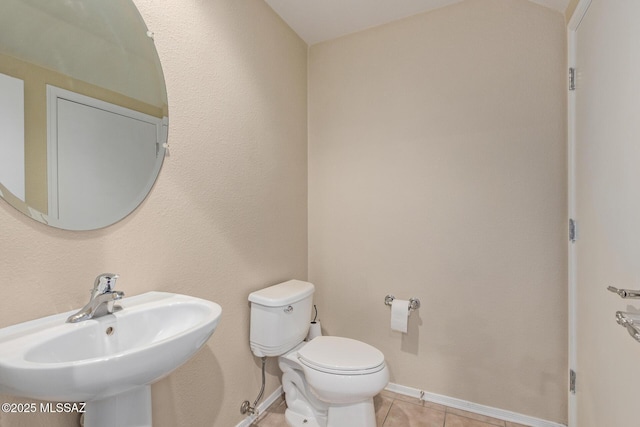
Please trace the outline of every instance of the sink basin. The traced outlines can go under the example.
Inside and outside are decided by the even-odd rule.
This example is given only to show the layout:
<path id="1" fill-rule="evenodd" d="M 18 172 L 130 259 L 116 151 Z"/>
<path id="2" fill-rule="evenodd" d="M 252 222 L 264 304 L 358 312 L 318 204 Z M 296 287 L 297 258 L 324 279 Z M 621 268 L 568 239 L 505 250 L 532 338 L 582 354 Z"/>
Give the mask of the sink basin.
<path id="1" fill-rule="evenodd" d="M 139 406 L 148 407 L 148 425 L 150 425 L 150 384 L 167 375 L 185 362 L 203 346 L 218 325 L 222 309 L 217 303 L 184 295 L 159 292 L 150 292 L 118 301 L 123 309 L 112 314 L 76 323 L 65 323 L 66 318 L 75 311 L 55 315 L 0 329 L 0 392 L 29 398 L 62 402 L 88 402 L 85 426 L 103 425 L 89 414 L 94 407 L 102 414 L 111 405 L 117 405 L 117 412 L 122 412 L 123 400 L 134 408 Z M 147 425 L 137 414 L 132 425 Z M 121 420 L 112 425 L 124 426 L 130 424 L 125 420 Z"/>

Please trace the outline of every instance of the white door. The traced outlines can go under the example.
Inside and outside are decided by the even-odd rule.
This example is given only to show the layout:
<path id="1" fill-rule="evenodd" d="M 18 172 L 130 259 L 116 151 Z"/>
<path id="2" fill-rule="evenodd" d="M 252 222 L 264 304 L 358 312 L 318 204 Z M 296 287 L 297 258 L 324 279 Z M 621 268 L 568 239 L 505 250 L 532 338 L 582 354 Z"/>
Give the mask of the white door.
<path id="1" fill-rule="evenodd" d="M 574 61 L 576 72 L 576 89 L 570 97 L 570 141 L 573 175 L 570 186 L 570 213 L 576 217 L 578 228 L 577 241 L 570 245 L 571 274 L 574 285 L 570 290 L 575 296 L 571 316 L 575 316 L 570 362 L 577 375 L 575 397 L 570 398 L 570 427 L 640 427 L 640 344 L 621 326 L 616 323 L 616 312 L 640 313 L 640 299 L 625 299 L 607 290 L 608 286 L 630 289 L 640 289 L 640 0 L 582 0 L 569 27 L 575 50 L 570 47 L 570 65 Z M 571 117 L 575 117 L 575 125 L 572 129 Z"/>

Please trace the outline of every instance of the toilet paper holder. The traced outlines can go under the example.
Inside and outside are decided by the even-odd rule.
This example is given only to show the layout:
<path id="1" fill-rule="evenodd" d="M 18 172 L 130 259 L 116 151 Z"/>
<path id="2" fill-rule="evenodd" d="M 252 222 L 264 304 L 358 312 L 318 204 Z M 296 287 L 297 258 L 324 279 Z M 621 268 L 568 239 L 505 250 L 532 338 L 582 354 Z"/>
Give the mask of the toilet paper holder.
<path id="1" fill-rule="evenodd" d="M 409 311 L 413 311 L 419 309 L 421 304 L 419 299 L 415 298 L 411 298 L 410 300 L 409 298 Z M 390 294 L 386 296 L 385 297 L 384 302 L 386 306 L 391 306 L 393 301 L 396 298 L 392 295 Z"/>

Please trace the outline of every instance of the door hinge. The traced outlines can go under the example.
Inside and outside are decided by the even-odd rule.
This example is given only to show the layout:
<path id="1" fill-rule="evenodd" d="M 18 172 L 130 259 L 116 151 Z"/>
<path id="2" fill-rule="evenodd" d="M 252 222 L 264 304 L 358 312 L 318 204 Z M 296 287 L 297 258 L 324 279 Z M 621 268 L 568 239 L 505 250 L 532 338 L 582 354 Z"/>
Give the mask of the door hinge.
<path id="1" fill-rule="evenodd" d="M 572 394 L 575 394 L 576 392 L 576 375 L 575 371 L 571 369 L 570 371 L 569 380 L 569 389 Z"/>
<path id="2" fill-rule="evenodd" d="M 572 244 L 576 241 L 577 237 L 577 225 L 575 220 L 571 218 L 569 220 L 569 240 Z"/>
<path id="3" fill-rule="evenodd" d="M 570 67 L 569 70 L 569 89 L 570 91 L 574 91 L 576 88 L 576 71 L 574 67 Z"/>

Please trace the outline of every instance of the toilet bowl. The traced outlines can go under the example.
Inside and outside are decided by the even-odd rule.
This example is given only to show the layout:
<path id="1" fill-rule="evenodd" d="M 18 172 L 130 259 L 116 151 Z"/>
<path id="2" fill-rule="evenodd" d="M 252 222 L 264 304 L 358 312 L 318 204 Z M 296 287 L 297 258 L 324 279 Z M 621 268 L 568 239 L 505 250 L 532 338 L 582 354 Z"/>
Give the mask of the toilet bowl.
<path id="1" fill-rule="evenodd" d="M 256 356 L 278 356 L 280 367 L 283 373 L 282 382 L 287 408 L 284 418 L 290 427 L 376 427 L 373 399 L 388 383 L 389 375 L 383 353 L 371 345 L 349 338 L 330 336 L 318 336 L 307 342 L 302 341 L 308 332 L 314 286 L 307 282 L 292 280 L 252 293 L 249 297 L 251 304 L 251 326 L 250 337 L 251 349 Z"/>
<path id="2" fill-rule="evenodd" d="M 286 417 L 291 426 L 308 426 L 311 418 L 299 417 L 298 413 L 304 414 L 314 413 L 316 425 L 330 427 L 352 426 L 366 427 L 375 426 L 375 412 L 372 399 L 387 385 L 389 377 L 383 354 L 375 348 L 362 342 L 348 338 L 328 336 L 321 336 L 301 345 L 279 358 L 279 364 L 283 374 L 283 386 L 288 407 Z M 319 414 L 310 407 L 296 413 L 297 408 L 302 407 L 305 403 L 316 408 Z M 298 376 L 285 375 L 291 371 L 298 371 Z M 314 398 L 309 398 L 310 393 Z"/>
<path id="3" fill-rule="evenodd" d="M 328 336 L 319 336 L 298 350 L 298 357 L 307 381 L 315 395 L 322 401 L 340 404 L 349 404 L 358 402 L 372 397 L 379 393 L 388 383 L 388 370 L 384 361 L 384 355 L 374 347 L 359 341 L 347 338 Z"/>

